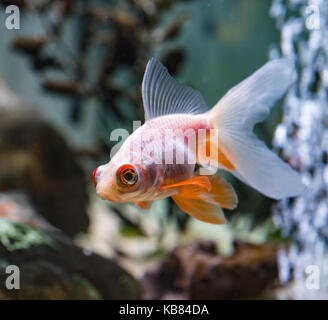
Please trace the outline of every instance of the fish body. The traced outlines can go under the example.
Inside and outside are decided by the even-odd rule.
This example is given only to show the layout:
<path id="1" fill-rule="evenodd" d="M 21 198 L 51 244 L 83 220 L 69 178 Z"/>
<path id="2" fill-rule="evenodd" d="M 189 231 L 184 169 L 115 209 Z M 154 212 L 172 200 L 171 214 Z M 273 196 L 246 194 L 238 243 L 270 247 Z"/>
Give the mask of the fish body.
<path id="1" fill-rule="evenodd" d="M 115 173 L 124 163 L 123 159 L 129 160 L 125 162 L 132 164 L 138 169 L 139 175 L 143 177 L 140 181 L 141 185 L 135 193 L 130 192 L 122 197 L 114 191 L 117 189 L 115 181 L 113 182 L 111 191 L 107 190 L 103 197 L 101 192 L 106 189 L 105 185 L 109 188 L 108 181 L 100 180 L 97 184 L 97 191 L 105 200 L 110 192 L 113 201 L 118 202 L 126 202 L 127 197 L 133 199 L 137 202 L 146 200 L 152 201 L 168 197 L 173 192 L 163 192 L 160 187 L 164 185 L 180 182 L 189 179 L 193 177 L 196 161 L 177 163 L 176 153 L 182 154 L 186 156 L 190 153 L 196 153 L 188 148 L 188 142 L 180 135 L 175 135 L 176 140 L 171 139 L 168 134 L 169 130 L 174 134 L 177 130 L 184 132 L 187 130 L 193 130 L 196 138 L 200 128 L 205 130 L 209 128 L 209 122 L 204 116 L 198 115 L 175 114 L 173 115 L 166 115 L 149 120 L 130 135 L 109 163 L 96 169 L 99 176 L 103 171 Z M 172 153 L 171 161 L 165 161 L 170 150 Z"/>
<path id="2" fill-rule="evenodd" d="M 201 221 L 218 224 L 226 223 L 222 208 L 232 209 L 237 206 L 237 197 L 231 185 L 217 175 L 203 175 L 195 170 L 196 164 L 210 168 L 222 168 L 232 173 L 238 178 L 269 197 L 279 199 L 300 194 L 304 189 L 299 174 L 293 170 L 259 140 L 252 131 L 255 124 L 261 121 L 268 115 L 270 106 L 281 96 L 294 80 L 294 66 L 286 59 L 279 59 L 268 63 L 248 78 L 233 88 L 209 111 L 202 96 L 198 92 L 175 81 L 168 73 L 167 69 L 153 57 L 147 66 L 142 86 L 142 91 L 146 122 L 131 134 L 109 162 L 95 170 L 92 178 L 98 194 L 101 198 L 115 202 L 133 202 L 143 209 L 149 209 L 153 201 L 169 197 L 173 199 L 182 210 Z"/>

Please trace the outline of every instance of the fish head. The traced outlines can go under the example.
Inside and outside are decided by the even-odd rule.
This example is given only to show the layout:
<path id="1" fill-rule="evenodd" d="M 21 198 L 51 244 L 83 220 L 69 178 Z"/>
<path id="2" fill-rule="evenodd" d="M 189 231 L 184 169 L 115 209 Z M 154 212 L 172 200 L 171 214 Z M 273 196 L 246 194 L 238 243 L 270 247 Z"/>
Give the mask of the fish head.
<path id="1" fill-rule="evenodd" d="M 92 181 L 96 189 L 97 194 L 103 199 L 115 202 L 135 202 L 148 200 L 156 191 L 159 185 L 160 169 L 155 163 L 155 162 L 148 159 L 141 161 L 121 161 L 122 157 L 114 157 L 111 161 L 104 165 L 100 166 L 93 172 Z"/>

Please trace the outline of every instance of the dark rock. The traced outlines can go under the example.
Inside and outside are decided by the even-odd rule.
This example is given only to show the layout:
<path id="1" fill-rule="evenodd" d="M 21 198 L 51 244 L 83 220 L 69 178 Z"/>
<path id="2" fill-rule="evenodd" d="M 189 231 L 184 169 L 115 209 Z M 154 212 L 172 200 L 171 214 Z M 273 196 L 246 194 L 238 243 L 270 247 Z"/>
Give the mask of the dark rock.
<path id="1" fill-rule="evenodd" d="M 163 63 L 167 68 L 170 74 L 174 75 L 175 74 L 180 70 L 181 65 L 184 60 L 186 56 L 186 55 L 185 51 L 181 49 L 172 49 L 166 53 L 164 58 L 163 59 Z"/>
<path id="2" fill-rule="evenodd" d="M 0 191 L 13 190 L 24 190 L 42 215 L 52 224 L 70 235 L 74 235 L 87 230 L 89 221 L 86 213 L 87 195 L 87 183 L 82 169 L 74 157 L 74 153 L 69 147 L 62 135 L 38 115 L 35 110 L 29 108 L 25 110 L 21 109 L 0 110 Z"/>
<path id="3" fill-rule="evenodd" d="M 140 286 L 136 280 L 113 261 L 76 246 L 63 233 L 49 225 L 31 206 L 23 194 L 11 193 L 0 193 L 0 299 L 126 299 L 140 299 Z M 8 290 L 5 285 L 6 279 L 9 275 L 5 273 L 7 265 L 17 265 L 20 270 L 20 290 Z"/>
<path id="4" fill-rule="evenodd" d="M 197 241 L 190 245 L 183 247 L 179 247 L 166 257 L 155 272 L 146 274 L 143 281 L 144 292 L 143 295 L 145 299 L 166 299 L 172 296 L 177 296 L 184 299 L 229 299 L 252 298 L 259 296 L 268 288 L 275 285 L 278 275 L 278 270 L 276 248 L 268 244 L 258 245 L 239 242 L 235 242 L 235 251 L 233 255 L 228 257 L 221 256 L 216 253 L 215 244 L 210 241 Z"/>

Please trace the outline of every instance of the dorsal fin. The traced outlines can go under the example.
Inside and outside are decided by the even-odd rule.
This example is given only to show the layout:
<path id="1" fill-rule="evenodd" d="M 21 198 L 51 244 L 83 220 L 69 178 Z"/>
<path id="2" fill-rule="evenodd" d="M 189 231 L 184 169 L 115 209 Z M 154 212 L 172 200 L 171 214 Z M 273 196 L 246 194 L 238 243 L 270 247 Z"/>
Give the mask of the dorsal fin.
<path id="1" fill-rule="evenodd" d="M 205 112 L 208 110 L 206 103 L 199 92 L 189 87 L 183 85 L 179 83 L 169 74 L 167 69 L 157 60 L 155 58 L 151 58 L 147 65 L 142 85 L 142 93 L 145 115 L 145 120 L 146 120 L 164 115 L 185 113 L 190 114 L 197 114 Z"/>

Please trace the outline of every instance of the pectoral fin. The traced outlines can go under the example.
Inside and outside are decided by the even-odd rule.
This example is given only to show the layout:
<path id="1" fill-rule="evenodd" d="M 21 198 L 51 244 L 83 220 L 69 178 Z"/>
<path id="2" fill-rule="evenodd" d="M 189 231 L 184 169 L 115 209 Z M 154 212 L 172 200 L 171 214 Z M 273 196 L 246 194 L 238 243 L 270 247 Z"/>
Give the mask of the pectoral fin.
<path id="1" fill-rule="evenodd" d="M 140 202 L 136 202 L 135 205 L 136 205 L 142 209 L 144 210 L 148 210 L 150 209 L 152 205 L 152 201 L 144 201 Z"/>
<path id="2" fill-rule="evenodd" d="M 198 220 L 214 224 L 224 224 L 226 221 L 221 207 L 231 209 L 235 208 L 237 204 L 237 197 L 232 187 L 219 176 L 214 176 L 210 177 L 206 176 L 198 176 L 179 183 L 165 186 L 165 188 L 179 191 L 176 195 L 172 196 L 172 198 L 181 209 Z"/>
<path id="3" fill-rule="evenodd" d="M 226 222 L 222 209 L 218 206 L 207 202 L 202 200 L 191 199 L 187 199 L 179 196 L 172 196 L 172 198 L 180 208 L 182 210 L 187 213 L 191 216 L 201 221 L 213 224 L 225 224 Z"/>
<path id="4" fill-rule="evenodd" d="M 188 188 L 189 193 L 192 189 L 198 190 L 197 188 L 207 189 L 205 190 L 210 191 L 211 189 L 211 185 L 210 181 L 207 176 L 197 176 L 190 179 L 177 183 L 173 184 L 165 185 L 161 188 L 166 189 L 175 189 L 179 190 L 180 193 Z"/>

